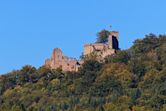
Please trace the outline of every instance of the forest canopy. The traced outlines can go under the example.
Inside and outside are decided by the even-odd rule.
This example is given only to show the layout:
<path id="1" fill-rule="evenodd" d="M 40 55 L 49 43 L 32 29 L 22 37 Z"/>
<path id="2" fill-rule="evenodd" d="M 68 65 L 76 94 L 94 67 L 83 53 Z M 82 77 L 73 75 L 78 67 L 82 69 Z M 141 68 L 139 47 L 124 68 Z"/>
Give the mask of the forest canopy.
<path id="1" fill-rule="evenodd" d="M 132 47 L 126 50 L 119 50 L 116 55 L 106 57 L 103 63 L 97 61 L 93 59 L 86 60 L 78 72 L 64 72 L 60 70 L 51 70 L 43 66 L 37 69 L 35 67 L 28 65 L 24 66 L 22 69 L 10 72 L 10 73 L 0 76 L 0 111 L 166 111 L 166 35 L 161 35 L 157 36 L 153 34 L 145 35 L 145 38 L 135 40 Z"/>

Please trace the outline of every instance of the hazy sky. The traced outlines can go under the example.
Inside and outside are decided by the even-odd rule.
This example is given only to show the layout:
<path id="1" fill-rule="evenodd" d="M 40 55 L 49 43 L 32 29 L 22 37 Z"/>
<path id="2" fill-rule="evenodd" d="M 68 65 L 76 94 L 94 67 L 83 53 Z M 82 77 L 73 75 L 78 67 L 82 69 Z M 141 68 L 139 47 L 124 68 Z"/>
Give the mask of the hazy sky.
<path id="1" fill-rule="evenodd" d="M 41 66 L 44 62 L 45 59 L 50 57 L 52 52 L 53 48 L 58 47 L 62 49 L 64 54 L 72 57 L 79 58 L 83 50 L 83 43 L 90 43 L 95 41 L 97 32 L 103 29 L 108 29 L 111 24 L 113 30 L 119 31 L 120 35 L 120 48 L 125 49 L 130 47 L 135 39 L 145 37 L 143 36 L 152 32 L 156 34 L 166 34 L 166 0 L 0 0 L 0 74 L 6 73 L 15 69 L 20 69 L 23 65 L 30 64 L 37 67 Z"/>

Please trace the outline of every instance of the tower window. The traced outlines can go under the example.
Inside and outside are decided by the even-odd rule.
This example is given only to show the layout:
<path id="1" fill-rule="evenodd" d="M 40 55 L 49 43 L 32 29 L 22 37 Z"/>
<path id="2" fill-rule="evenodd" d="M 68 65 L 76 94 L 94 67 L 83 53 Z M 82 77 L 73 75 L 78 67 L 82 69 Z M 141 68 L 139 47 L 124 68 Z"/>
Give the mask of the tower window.
<path id="1" fill-rule="evenodd" d="M 114 35 L 112 38 L 112 47 L 113 49 L 117 49 L 118 51 L 119 48 L 119 44 L 117 39 Z"/>

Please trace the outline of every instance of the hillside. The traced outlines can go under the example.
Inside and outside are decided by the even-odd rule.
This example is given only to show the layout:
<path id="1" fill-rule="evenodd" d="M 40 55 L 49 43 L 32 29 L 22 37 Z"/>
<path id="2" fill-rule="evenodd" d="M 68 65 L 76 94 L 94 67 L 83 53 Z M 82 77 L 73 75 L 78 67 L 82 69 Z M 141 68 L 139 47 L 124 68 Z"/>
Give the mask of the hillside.
<path id="1" fill-rule="evenodd" d="M 48 69 L 44 66 L 37 69 L 31 66 L 25 66 L 20 70 L 14 71 L 5 75 L 0 76 L 0 111 L 166 111 L 166 35 L 161 35 L 157 36 L 153 34 L 145 35 L 145 38 L 136 40 L 131 48 L 127 50 L 122 50 L 117 52 L 117 55 L 111 56 L 106 57 L 104 63 L 99 63 L 93 58 L 86 60 L 82 67 L 80 68 L 78 72 L 64 72 L 60 70 L 62 69 L 52 70 Z"/>

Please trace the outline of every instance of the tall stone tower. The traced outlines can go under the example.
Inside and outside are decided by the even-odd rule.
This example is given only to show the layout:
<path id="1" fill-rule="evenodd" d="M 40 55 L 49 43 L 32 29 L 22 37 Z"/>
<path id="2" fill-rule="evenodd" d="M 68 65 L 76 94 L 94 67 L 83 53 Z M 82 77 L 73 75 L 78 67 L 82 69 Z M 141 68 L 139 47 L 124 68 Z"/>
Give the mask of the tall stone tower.
<path id="1" fill-rule="evenodd" d="M 115 31 L 114 31 L 110 32 L 110 34 L 108 40 L 108 44 L 110 49 L 113 49 L 118 50 L 119 48 L 119 42 L 118 41 L 119 33 Z"/>
<path id="2" fill-rule="evenodd" d="M 51 61 L 53 61 L 53 64 L 59 64 L 61 62 L 62 58 L 63 57 L 62 52 L 59 48 L 55 48 L 51 57 Z"/>

